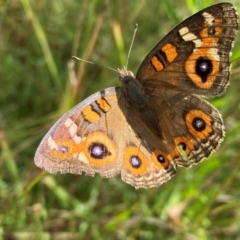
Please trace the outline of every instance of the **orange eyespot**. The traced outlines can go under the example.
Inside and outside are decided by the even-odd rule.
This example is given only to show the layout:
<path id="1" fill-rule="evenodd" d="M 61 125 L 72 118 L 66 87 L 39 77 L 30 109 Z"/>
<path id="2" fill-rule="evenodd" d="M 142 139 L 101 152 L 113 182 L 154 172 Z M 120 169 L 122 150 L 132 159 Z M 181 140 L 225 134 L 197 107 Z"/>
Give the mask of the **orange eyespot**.
<path id="1" fill-rule="evenodd" d="M 117 161 L 118 155 L 117 149 L 114 143 L 105 133 L 101 132 L 97 131 L 99 132 L 94 132 L 89 134 L 86 138 L 82 145 L 83 150 L 87 159 L 88 160 L 90 165 L 98 167 L 103 167 L 112 164 Z"/>
<path id="2" fill-rule="evenodd" d="M 189 131 L 193 136 L 200 139 L 204 139 L 208 137 L 209 137 L 209 135 L 213 130 L 212 128 L 211 117 L 202 111 L 200 110 L 192 110 L 188 112 L 185 118 L 186 124 Z"/>
<path id="3" fill-rule="evenodd" d="M 147 160 L 145 156 L 139 149 L 139 148 L 132 146 L 126 148 L 124 156 L 124 160 L 123 164 L 125 169 L 129 170 L 131 172 L 136 176 L 140 176 L 145 174 L 147 171 L 148 163 L 147 165 Z"/>
<path id="4" fill-rule="evenodd" d="M 151 158 L 156 167 L 161 168 L 167 168 L 169 164 L 169 163 L 172 159 L 170 155 L 163 152 L 157 149 L 155 150 L 154 151 L 151 157 Z"/>
<path id="5" fill-rule="evenodd" d="M 178 147 L 181 147 L 184 152 L 185 152 L 187 156 L 190 154 L 193 149 L 193 145 L 191 141 L 187 137 L 183 136 L 179 137 L 177 137 L 174 139 L 175 147 L 173 154 L 173 157 L 177 157 L 181 155 L 181 153 L 179 151 Z"/>

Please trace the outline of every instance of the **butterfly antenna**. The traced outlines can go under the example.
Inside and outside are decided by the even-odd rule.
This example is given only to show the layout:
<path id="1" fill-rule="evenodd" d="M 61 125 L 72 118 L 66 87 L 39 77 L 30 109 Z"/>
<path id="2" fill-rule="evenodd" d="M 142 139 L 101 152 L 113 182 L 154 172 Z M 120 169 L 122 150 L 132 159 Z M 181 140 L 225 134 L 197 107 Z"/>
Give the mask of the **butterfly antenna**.
<path id="1" fill-rule="evenodd" d="M 127 69 L 128 67 L 128 63 L 132 48 L 136 33 L 138 28 L 138 24 L 136 22 L 134 31 L 131 44 L 129 50 L 127 58 L 126 67 Z"/>
<path id="2" fill-rule="evenodd" d="M 109 67 L 94 63 L 94 62 L 89 61 L 79 58 L 75 56 L 72 56 L 72 58 L 77 60 L 91 64 L 102 67 L 109 69 L 115 72 L 119 73 L 119 71 L 113 68 Z"/>

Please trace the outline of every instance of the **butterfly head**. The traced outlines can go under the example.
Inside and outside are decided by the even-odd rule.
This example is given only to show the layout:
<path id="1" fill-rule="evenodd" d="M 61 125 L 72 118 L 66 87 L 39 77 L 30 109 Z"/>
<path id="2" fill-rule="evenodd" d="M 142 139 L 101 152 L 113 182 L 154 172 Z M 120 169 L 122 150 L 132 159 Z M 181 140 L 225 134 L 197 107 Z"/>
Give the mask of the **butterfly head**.
<path id="1" fill-rule="evenodd" d="M 135 78 L 134 74 L 132 74 L 134 73 L 128 70 L 124 67 L 123 69 L 118 69 L 119 75 L 120 73 L 119 79 L 122 83 L 126 83 L 127 82 L 134 78 Z"/>

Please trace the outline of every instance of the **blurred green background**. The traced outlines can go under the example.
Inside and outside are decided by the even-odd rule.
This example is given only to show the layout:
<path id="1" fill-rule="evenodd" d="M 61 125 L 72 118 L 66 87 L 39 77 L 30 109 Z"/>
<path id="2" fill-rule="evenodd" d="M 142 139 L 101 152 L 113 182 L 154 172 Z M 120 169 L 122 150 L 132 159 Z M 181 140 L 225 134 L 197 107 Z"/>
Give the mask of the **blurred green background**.
<path id="1" fill-rule="evenodd" d="M 71 60 L 71 56 L 75 55 L 98 64 L 114 68 L 122 68 L 126 62 L 126 58 L 132 37 L 135 23 L 139 24 L 138 30 L 130 58 L 128 68 L 136 73 L 141 62 L 151 48 L 177 24 L 197 11 L 219 1 L 173 0 L 165 1 L 131 0 L 76 1 L 70 0 L 49 1 L 12 0 L 8 1 L 0 0 L 0 7 L 0 150 L 0 239 L 115 239 L 119 240 L 152 239 L 185 239 L 189 240 L 208 239 L 240 239 L 240 104 L 240 63 L 238 59 L 240 55 L 240 35 L 238 34 L 232 57 L 233 62 L 232 80 L 225 94 L 211 101 L 222 113 L 226 128 L 226 137 L 221 146 L 213 156 L 199 165 L 188 170 L 180 168 L 176 176 L 169 182 L 157 188 L 136 190 L 122 181 L 119 176 L 111 179 L 101 179 L 98 175 L 94 177 L 71 175 L 51 175 L 37 168 L 33 161 L 34 153 L 41 139 L 54 122 L 69 109 L 91 94 L 104 88 L 119 85 L 118 74 L 106 68 Z M 240 13 L 240 0 L 231 1 Z"/>

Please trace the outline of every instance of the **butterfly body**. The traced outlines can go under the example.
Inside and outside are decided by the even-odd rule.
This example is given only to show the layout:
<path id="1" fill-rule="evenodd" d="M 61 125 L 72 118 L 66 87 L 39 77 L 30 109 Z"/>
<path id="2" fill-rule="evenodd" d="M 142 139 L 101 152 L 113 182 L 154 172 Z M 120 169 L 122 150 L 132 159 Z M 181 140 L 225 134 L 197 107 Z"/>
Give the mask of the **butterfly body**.
<path id="1" fill-rule="evenodd" d="M 120 173 L 123 180 L 137 188 L 143 188 L 156 187 L 169 180 L 176 172 L 178 166 L 190 167 L 210 155 L 220 144 L 224 136 L 224 127 L 221 116 L 217 109 L 199 96 L 216 96 L 224 91 L 229 80 L 230 53 L 238 26 L 238 17 L 236 11 L 230 3 L 221 3 L 210 7 L 203 10 L 184 21 L 175 28 L 152 49 L 142 63 L 135 77 L 133 73 L 124 68 L 119 70 L 121 87 L 114 87 L 106 89 L 94 94 L 79 104 L 62 117 L 50 130 L 43 139 L 35 155 L 35 161 L 36 165 L 52 173 L 67 173 L 93 175 L 98 172 L 102 177 L 112 177 Z"/>

